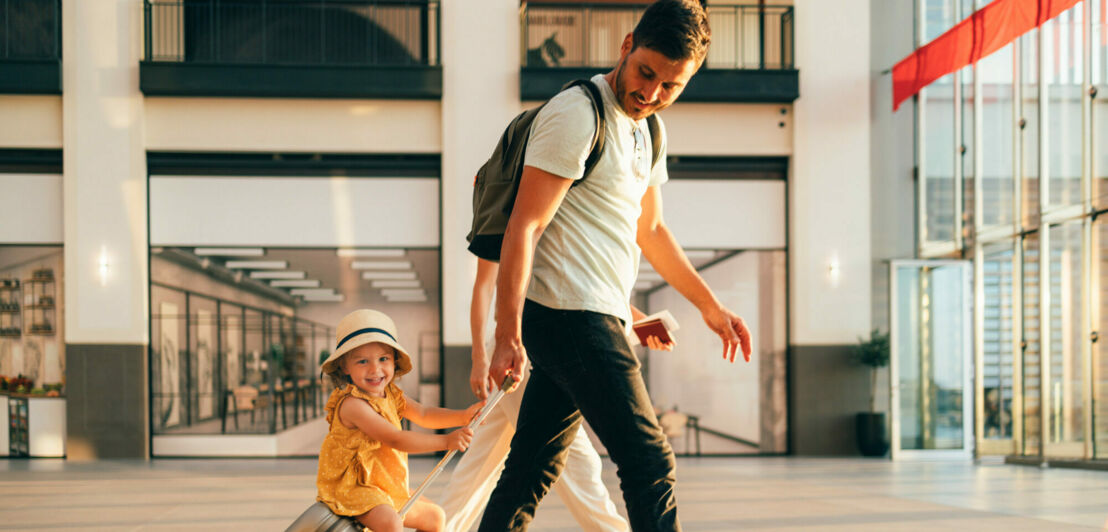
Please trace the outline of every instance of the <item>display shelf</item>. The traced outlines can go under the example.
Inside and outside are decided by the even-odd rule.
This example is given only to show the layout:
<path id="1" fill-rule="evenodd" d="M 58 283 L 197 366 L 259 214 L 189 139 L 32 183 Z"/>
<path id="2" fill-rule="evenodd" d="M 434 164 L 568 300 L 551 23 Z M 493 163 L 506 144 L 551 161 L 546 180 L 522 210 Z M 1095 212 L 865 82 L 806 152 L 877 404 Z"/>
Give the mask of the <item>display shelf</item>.
<path id="1" fill-rule="evenodd" d="M 25 334 L 35 336 L 53 336 L 56 331 L 55 323 L 56 293 L 53 270 L 48 268 L 41 268 L 34 271 L 31 277 L 22 281 L 26 288 L 24 296 L 26 300 L 23 309 L 23 325 Z"/>
<path id="2" fill-rule="evenodd" d="M 65 457 L 66 421 L 66 401 L 64 396 L 54 397 L 36 394 L 25 394 L 10 392 L 0 392 L 7 401 L 7 410 L 8 418 L 5 426 L 8 431 L 8 448 L 10 457 Z"/>
<path id="3" fill-rule="evenodd" d="M 29 398 L 9 395 L 8 406 L 9 455 L 15 457 L 26 457 L 30 455 L 28 414 Z"/>
<path id="4" fill-rule="evenodd" d="M 21 292 L 21 285 L 18 279 L 6 278 L 0 280 L 0 337 L 7 338 L 17 338 L 21 336 L 23 327 L 21 303 L 22 299 Z"/>

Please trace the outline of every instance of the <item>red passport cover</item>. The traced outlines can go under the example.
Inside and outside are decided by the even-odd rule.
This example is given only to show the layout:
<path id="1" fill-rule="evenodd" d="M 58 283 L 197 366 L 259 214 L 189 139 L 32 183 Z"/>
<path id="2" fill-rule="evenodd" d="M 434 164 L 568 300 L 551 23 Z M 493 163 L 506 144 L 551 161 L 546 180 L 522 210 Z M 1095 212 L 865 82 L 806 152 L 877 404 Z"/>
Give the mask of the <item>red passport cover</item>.
<path id="1" fill-rule="evenodd" d="M 671 338 L 667 329 L 661 319 L 655 319 L 643 323 L 633 324 L 632 328 L 643 346 L 647 345 L 647 338 L 650 336 L 655 336 L 663 343 L 671 342 Z"/>

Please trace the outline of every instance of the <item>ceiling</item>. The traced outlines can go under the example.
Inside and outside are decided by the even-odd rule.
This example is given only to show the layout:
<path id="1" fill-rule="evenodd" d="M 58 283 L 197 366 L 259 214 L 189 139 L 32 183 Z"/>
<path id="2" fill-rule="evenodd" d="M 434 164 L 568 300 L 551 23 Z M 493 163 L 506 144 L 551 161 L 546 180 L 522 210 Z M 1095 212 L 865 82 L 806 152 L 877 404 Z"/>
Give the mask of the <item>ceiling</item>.
<path id="1" fill-rule="evenodd" d="M 262 255 L 209 254 L 199 248 L 154 248 L 152 252 L 188 257 L 198 265 L 216 265 L 233 272 L 241 271 L 245 278 L 254 272 L 304 272 L 303 279 L 319 281 L 318 289 L 329 289 L 345 297 L 343 303 L 354 303 L 362 305 L 378 305 L 388 302 L 380 288 L 373 288 L 371 280 L 362 279 L 362 273 L 370 270 L 355 270 L 352 263 L 368 261 L 410 263 L 401 268 L 391 268 L 387 271 L 413 273 L 426 295 L 426 300 L 417 303 L 439 305 L 439 250 L 417 249 L 396 250 L 402 256 L 382 257 L 341 257 L 335 248 L 312 249 L 298 248 L 249 248 L 264 250 Z M 285 261 L 288 267 L 275 269 L 271 268 L 252 269 L 227 267 L 238 261 Z M 253 279 L 258 282 L 291 296 L 299 287 L 273 287 L 277 279 Z M 306 300 L 305 303 L 328 303 Z"/>

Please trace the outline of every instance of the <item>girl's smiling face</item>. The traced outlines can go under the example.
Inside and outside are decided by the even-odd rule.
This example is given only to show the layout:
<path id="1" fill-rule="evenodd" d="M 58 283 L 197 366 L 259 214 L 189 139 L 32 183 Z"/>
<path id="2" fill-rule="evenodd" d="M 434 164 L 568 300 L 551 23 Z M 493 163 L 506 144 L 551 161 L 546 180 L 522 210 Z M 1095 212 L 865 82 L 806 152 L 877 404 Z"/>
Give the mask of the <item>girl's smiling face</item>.
<path id="1" fill-rule="evenodd" d="M 354 385 L 362 391 L 372 396 L 383 398 L 388 385 L 391 381 L 395 372 L 395 353 L 392 347 L 379 343 L 370 343 L 358 347 L 345 354 L 342 359 L 340 366 L 343 373 L 349 376 Z"/>

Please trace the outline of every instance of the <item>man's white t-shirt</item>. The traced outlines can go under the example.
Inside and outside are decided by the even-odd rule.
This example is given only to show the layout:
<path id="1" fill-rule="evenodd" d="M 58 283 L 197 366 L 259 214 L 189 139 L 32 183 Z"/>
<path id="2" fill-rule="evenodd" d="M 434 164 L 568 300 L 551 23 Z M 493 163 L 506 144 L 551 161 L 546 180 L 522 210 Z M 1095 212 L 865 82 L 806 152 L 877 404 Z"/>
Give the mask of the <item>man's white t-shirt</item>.
<path id="1" fill-rule="evenodd" d="M 636 121 L 630 118 L 617 103 L 615 93 L 601 74 L 590 80 L 599 87 L 605 104 L 606 144 L 600 159 L 587 179 L 570 189 L 537 245 L 527 297 L 544 306 L 567 310 L 587 310 L 615 316 L 630 324 L 629 298 L 638 273 L 640 250 L 636 242 L 637 221 L 641 212 L 641 199 L 649 186 L 659 185 L 668 180 L 664 126 L 659 128 L 661 148 L 659 163 L 651 170 L 652 149 L 650 133 L 645 119 Z M 574 88 L 554 96 L 539 113 L 534 121 L 525 155 L 525 164 L 568 179 L 581 180 L 596 128 L 594 110 L 583 88 Z"/>

